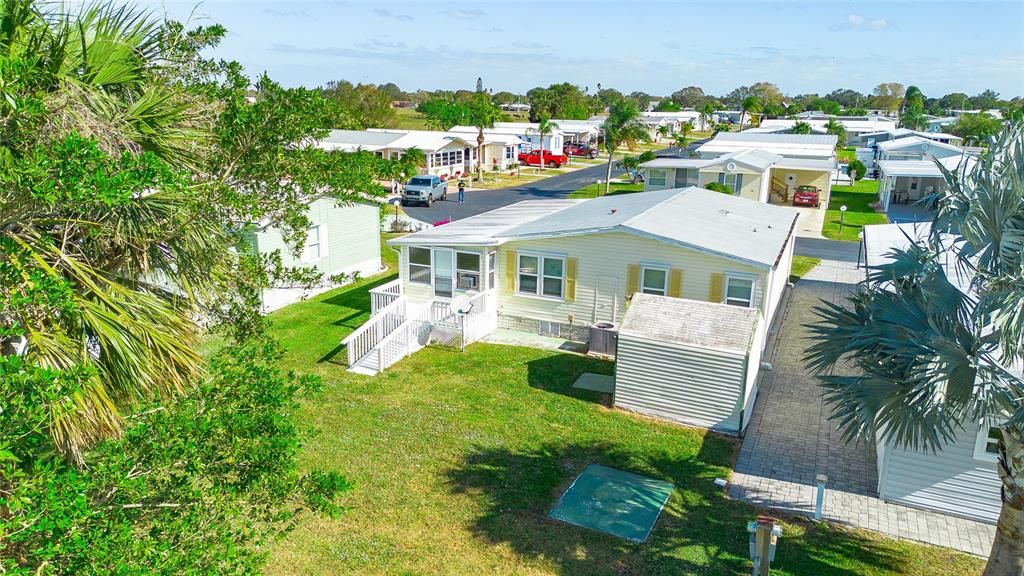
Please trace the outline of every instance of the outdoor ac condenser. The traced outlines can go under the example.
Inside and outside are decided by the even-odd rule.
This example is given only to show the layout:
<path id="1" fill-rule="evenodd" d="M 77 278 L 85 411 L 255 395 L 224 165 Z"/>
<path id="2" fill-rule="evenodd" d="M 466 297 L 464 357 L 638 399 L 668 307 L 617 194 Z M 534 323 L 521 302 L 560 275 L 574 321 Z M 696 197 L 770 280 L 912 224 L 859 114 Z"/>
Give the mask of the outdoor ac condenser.
<path id="1" fill-rule="evenodd" d="M 613 357 L 616 353 L 617 343 L 617 332 L 618 328 L 616 324 L 609 322 L 600 322 L 593 324 L 590 328 L 590 337 L 589 352 Z"/>

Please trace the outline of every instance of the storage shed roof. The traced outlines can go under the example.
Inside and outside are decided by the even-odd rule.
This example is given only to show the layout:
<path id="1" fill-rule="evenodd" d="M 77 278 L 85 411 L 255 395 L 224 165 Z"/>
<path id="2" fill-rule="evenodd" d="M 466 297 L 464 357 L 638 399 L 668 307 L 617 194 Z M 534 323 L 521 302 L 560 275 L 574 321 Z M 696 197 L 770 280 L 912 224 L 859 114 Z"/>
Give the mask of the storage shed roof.
<path id="1" fill-rule="evenodd" d="M 715 303 L 639 293 L 633 296 L 619 331 L 619 338 L 632 336 L 662 342 L 745 355 L 750 349 L 758 317 L 758 309 Z"/>

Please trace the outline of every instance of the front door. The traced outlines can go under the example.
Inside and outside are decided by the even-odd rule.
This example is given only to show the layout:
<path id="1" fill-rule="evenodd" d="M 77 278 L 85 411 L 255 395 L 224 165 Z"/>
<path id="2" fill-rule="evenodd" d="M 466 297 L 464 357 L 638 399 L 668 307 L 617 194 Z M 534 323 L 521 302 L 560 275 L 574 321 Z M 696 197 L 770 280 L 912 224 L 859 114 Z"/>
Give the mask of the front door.
<path id="1" fill-rule="evenodd" d="M 595 285 L 592 322 L 614 322 L 622 304 L 622 293 L 623 289 L 620 277 L 611 275 L 602 275 L 597 277 Z"/>
<path id="2" fill-rule="evenodd" d="M 454 251 L 447 249 L 435 249 L 433 253 L 434 262 L 433 273 L 434 295 L 441 298 L 451 298 L 453 294 L 453 284 L 454 268 L 453 259 Z"/>

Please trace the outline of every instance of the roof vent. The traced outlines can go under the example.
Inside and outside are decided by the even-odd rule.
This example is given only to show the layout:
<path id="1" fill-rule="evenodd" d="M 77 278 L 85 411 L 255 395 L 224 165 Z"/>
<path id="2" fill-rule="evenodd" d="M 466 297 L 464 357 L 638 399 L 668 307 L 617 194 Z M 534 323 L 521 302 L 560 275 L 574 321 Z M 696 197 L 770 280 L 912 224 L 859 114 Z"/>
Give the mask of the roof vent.
<path id="1" fill-rule="evenodd" d="M 615 214 L 617 213 L 617 209 L 616 208 L 612 208 L 609 213 L 611 214 Z"/>
<path id="2" fill-rule="evenodd" d="M 734 162 L 728 162 L 725 167 L 727 171 L 732 172 L 736 170 L 737 166 Z"/>

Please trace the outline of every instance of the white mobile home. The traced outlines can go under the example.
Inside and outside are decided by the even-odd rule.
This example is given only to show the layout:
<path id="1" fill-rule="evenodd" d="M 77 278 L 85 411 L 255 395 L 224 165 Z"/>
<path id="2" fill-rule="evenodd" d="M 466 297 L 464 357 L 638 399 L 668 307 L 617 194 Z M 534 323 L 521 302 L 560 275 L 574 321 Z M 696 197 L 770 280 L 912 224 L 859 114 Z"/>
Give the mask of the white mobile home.
<path id="1" fill-rule="evenodd" d="M 471 140 L 461 135 L 450 134 L 445 132 L 383 129 L 371 129 L 366 131 L 350 130 L 331 130 L 327 138 L 318 142 L 317 146 L 323 149 L 347 151 L 363 150 L 370 151 L 383 158 L 397 159 L 409 149 L 414 147 L 422 151 L 426 157 L 426 173 L 446 178 L 453 178 L 465 173 L 475 164 L 477 155 L 475 137 Z"/>
<path id="2" fill-rule="evenodd" d="M 537 131 L 536 124 L 526 123 L 506 123 L 506 126 L 497 126 L 483 130 L 486 136 L 495 135 L 514 136 L 519 138 L 522 142 L 520 146 L 522 151 L 528 151 L 540 147 L 540 136 Z M 550 133 L 544 135 L 544 149 L 550 152 L 561 154 L 563 146 L 566 141 L 566 134 L 559 129 L 555 129 Z M 479 129 L 472 126 L 454 126 L 449 132 L 475 142 Z"/>
<path id="3" fill-rule="evenodd" d="M 249 243 L 259 252 L 265 255 L 279 250 L 284 267 L 312 267 L 325 276 L 342 274 L 368 276 L 381 271 L 380 222 L 380 210 L 378 204 L 370 202 L 342 203 L 330 198 L 322 198 L 309 203 L 308 215 L 311 225 L 307 232 L 305 244 L 299 253 L 293 253 L 286 243 L 282 231 L 266 225 L 253 228 L 248 235 Z M 262 311 L 268 312 L 292 303 L 317 292 L 329 289 L 330 285 L 324 284 L 320 289 L 308 290 L 286 287 L 278 287 L 264 290 Z"/>
<path id="4" fill-rule="evenodd" d="M 883 500 L 985 522 L 993 523 L 997 520 L 1001 504 L 1000 490 L 1001 484 L 996 468 L 997 455 L 997 442 L 991 429 L 979 423 L 969 423 L 956 436 L 956 440 L 935 453 L 896 447 L 879 442 L 877 446 L 879 495 Z M 930 223 L 868 225 L 864 229 L 863 249 L 867 268 L 890 262 L 889 252 L 895 248 L 908 248 L 912 242 L 924 241 L 930 233 Z M 969 288 L 969 281 L 956 271 L 955 264 L 951 262 L 947 268 L 947 275 L 953 283 L 966 292 Z"/>

